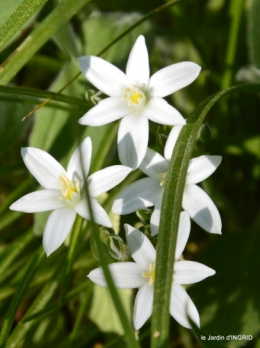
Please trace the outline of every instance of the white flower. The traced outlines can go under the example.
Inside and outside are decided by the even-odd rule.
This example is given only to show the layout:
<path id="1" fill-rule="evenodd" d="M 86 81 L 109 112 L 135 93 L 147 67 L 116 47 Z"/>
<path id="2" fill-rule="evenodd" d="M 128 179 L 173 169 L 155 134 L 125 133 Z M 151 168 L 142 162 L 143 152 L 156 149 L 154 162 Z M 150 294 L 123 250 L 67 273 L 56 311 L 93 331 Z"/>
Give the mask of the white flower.
<path id="1" fill-rule="evenodd" d="M 197 77 L 200 71 L 200 67 L 196 64 L 191 62 L 183 62 L 171 65 L 157 72 L 149 78 L 150 74 L 149 67 L 148 53 L 143 36 L 139 36 L 136 41 L 131 51 L 126 68 L 126 74 L 110 63 L 98 57 L 92 56 L 86 56 L 79 58 L 80 68 L 87 79 L 98 89 L 110 97 L 101 101 L 80 119 L 79 123 L 83 125 L 100 126 L 122 118 L 119 128 L 118 135 L 118 148 L 120 161 L 125 165 L 135 169 L 139 166 L 145 154 L 148 143 L 149 130 L 148 119 L 157 123 L 166 125 L 185 124 L 186 122 L 177 110 L 170 105 L 162 98 L 169 95 L 193 82 Z"/>
<path id="2" fill-rule="evenodd" d="M 113 212 L 122 215 L 132 213 L 138 209 L 142 209 L 148 207 L 155 206 L 154 211 L 151 217 L 151 231 L 152 235 L 158 234 L 161 207 L 165 181 L 174 145 L 182 127 L 183 126 L 175 126 L 170 133 L 165 146 L 164 157 L 152 150 L 148 148 L 145 157 L 139 168 L 150 178 L 144 178 L 135 182 L 122 191 L 115 199 L 112 209 Z M 221 234 L 222 222 L 218 210 L 211 199 L 197 184 L 211 175 L 220 164 L 222 156 L 201 156 L 196 158 L 191 159 L 189 164 L 183 198 L 182 205 L 183 209 L 187 211 L 192 219 L 205 230 L 209 232 Z"/>
<path id="3" fill-rule="evenodd" d="M 130 262 L 114 263 L 109 265 L 115 284 L 119 288 L 140 288 L 136 296 L 134 310 L 134 326 L 136 330 L 140 329 L 152 313 L 155 274 L 156 256 L 156 252 L 153 246 L 147 237 L 142 233 L 126 223 L 125 227 L 127 239 L 131 255 L 135 262 Z M 194 304 L 181 284 L 191 284 L 202 280 L 207 277 L 215 274 L 214 270 L 197 262 L 185 261 L 177 261 L 182 253 L 188 239 L 190 228 L 190 220 L 187 212 L 181 212 L 175 256 L 177 262 L 175 262 L 170 303 L 170 313 L 183 327 L 191 328 L 189 322 L 188 315 L 196 325 L 200 326 L 199 314 Z M 88 277 L 95 283 L 102 286 L 106 286 L 106 282 L 101 267 L 91 271 Z"/>
<path id="4" fill-rule="evenodd" d="M 21 152 L 24 162 L 31 173 L 41 185 L 45 189 L 25 195 L 10 206 L 10 209 L 30 213 L 54 210 L 49 217 L 43 235 L 43 246 L 48 256 L 58 248 L 63 243 L 70 231 L 75 220 L 77 213 L 85 219 L 90 220 L 89 208 L 84 193 L 84 173 L 87 177 L 89 171 L 92 148 L 91 138 L 86 138 L 74 152 L 69 162 L 67 171 L 50 155 L 44 151 L 33 147 L 23 148 Z M 112 227 L 110 219 L 104 209 L 100 206 L 95 198 L 101 194 L 109 190 L 118 184 L 129 174 L 132 169 L 121 165 L 115 165 L 99 171 L 91 175 L 87 180 L 95 222 L 108 227 Z"/>

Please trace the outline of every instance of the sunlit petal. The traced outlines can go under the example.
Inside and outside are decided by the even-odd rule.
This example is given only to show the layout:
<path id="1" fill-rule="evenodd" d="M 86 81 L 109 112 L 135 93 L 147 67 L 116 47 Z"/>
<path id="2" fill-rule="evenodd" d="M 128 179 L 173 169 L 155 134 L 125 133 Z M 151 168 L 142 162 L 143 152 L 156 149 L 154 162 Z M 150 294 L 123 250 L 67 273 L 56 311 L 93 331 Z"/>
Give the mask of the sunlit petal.
<path id="1" fill-rule="evenodd" d="M 209 232 L 214 233 L 221 234 L 222 222 L 218 210 L 213 202 L 206 192 L 196 185 L 186 185 L 184 192 L 182 205 L 184 210 L 186 210 L 194 221 L 205 230 Z"/>
<path id="2" fill-rule="evenodd" d="M 11 210 L 20 211 L 28 213 L 42 212 L 61 208 L 69 206 L 64 200 L 60 199 L 61 195 L 60 191 L 56 190 L 41 190 L 31 193 L 27 194 L 12 204 L 10 207 Z"/>
<path id="3" fill-rule="evenodd" d="M 194 304 L 185 290 L 178 284 L 172 284 L 170 304 L 170 313 L 178 323 L 187 328 L 191 328 L 188 318 L 189 316 L 195 324 L 199 327 L 200 325 L 200 321 L 199 314 Z"/>
<path id="4" fill-rule="evenodd" d="M 161 193 L 156 198 L 154 210 L 151 216 L 150 223 L 151 235 L 153 236 L 157 234 L 158 232 L 160 220 L 161 212 L 162 199 L 163 195 L 163 191 L 161 191 Z"/>
<path id="5" fill-rule="evenodd" d="M 174 107 L 167 103 L 164 99 L 156 97 L 153 97 L 149 102 L 147 106 L 143 111 L 143 115 L 145 116 L 152 121 L 156 123 L 167 125 L 185 125 L 186 121 L 182 116 Z"/>
<path id="6" fill-rule="evenodd" d="M 79 179 L 83 184 L 84 180 L 84 176 L 87 177 L 89 171 L 91 158 L 92 150 L 92 144 L 91 140 L 88 136 L 77 148 L 74 152 L 70 160 L 68 165 L 67 172 L 68 178 L 74 182 Z"/>
<path id="7" fill-rule="evenodd" d="M 116 198 L 113 204 L 112 209 L 113 212 L 120 215 L 128 214 L 142 208 L 153 206 L 155 203 L 156 198 L 160 193 L 164 189 L 159 185 L 159 181 L 157 179 L 149 178 L 144 178 L 133 183 L 123 190 Z"/>
<path id="8" fill-rule="evenodd" d="M 106 212 L 99 204 L 95 199 L 91 199 L 91 204 L 95 222 L 98 224 L 108 227 L 112 227 L 112 224 Z M 82 199 L 74 208 L 77 213 L 85 219 L 90 220 L 91 220 L 89 207 L 88 206 L 87 201 L 86 199 Z"/>
<path id="9" fill-rule="evenodd" d="M 132 262 L 123 262 L 121 263 L 113 263 L 109 265 L 109 268 L 116 286 L 116 287 L 121 288 L 136 288 L 142 286 L 146 282 L 145 278 L 141 276 L 142 271 L 136 263 Z M 107 285 L 103 272 L 101 267 L 91 271 L 88 276 L 94 283 L 104 287 L 108 286 Z"/>
<path id="10" fill-rule="evenodd" d="M 43 187 L 47 189 L 59 189 L 60 183 L 58 179 L 60 174 L 66 174 L 65 170 L 53 157 L 46 152 L 40 149 L 31 147 L 22 148 L 21 153 L 25 164 L 31 173 L 40 184 Z"/>
<path id="11" fill-rule="evenodd" d="M 137 331 L 141 328 L 151 315 L 152 314 L 153 294 L 154 296 L 153 286 L 149 285 L 149 283 L 148 282 L 143 284 L 141 288 L 139 290 L 136 296 L 134 310 L 134 326 Z"/>
<path id="12" fill-rule="evenodd" d="M 158 174 L 161 174 L 167 172 L 169 165 L 169 164 L 160 154 L 149 148 L 148 147 L 144 158 L 139 167 L 140 171 L 141 170 L 146 174 L 151 177 L 159 180 Z"/>
<path id="13" fill-rule="evenodd" d="M 135 169 L 139 166 L 143 159 L 147 150 L 149 131 L 148 119 L 141 115 L 133 114 L 125 117 L 121 120 L 118 133 L 118 147 L 119 157 L 122 164 L 129 167 Z"/>
<path id="14" fill-rule="evenodd" d="M 141 269 L 145 271 L 149 269 L 149 265 L 150 263 L 154 264 L 155 262 L 156 256 L 156 252 L 152 244 L 148 238 L 141 232 L 133 227 L 127 224 L 124 225 L 125 228 L 127 241 L 128 243 L 130 252 L 132 257 Z"/>
<path id="15" fill-rule="evenodd" d="M 184 211 L 180 213 L 180 219 L 179 223 L 177 239 L 176 246 L 175 254 L 175 258 L 177 261 L 180 257 L 187 243 L 189 237 L 191 226 L 189 214 L 185 211 Z"/>
<path id="16" fill-rule="evenodd" d="M 72 227 L 76 217 L 76 213 L 73 209 L 69 208 L 62 208 L 53 211 L 50 215 L 47 222 L 44 232 L 43 237 L 43 246 L 45 251 L 48 256 L 61 246 L 60 245 L 64 242 L 70 231 Z"/>
<path id="17" fill-rule="evenodd" d="M 141 34 L 137 39 L 130 53 L 126 69 L 126 74 L 128 79 L 131 84 L 140 87 L 148 85 L 150 72 L 149 69 L 149 59 L 144 37 Z"/>
<path id="18" fill-rule="evenodd" d="M 116 165 L 114 166 L 108 167 L 97 172 L 93 174 L 88 178 L 89 188 L 91 196 L 96 197 L 97 197 L 103 193 L 108 191 L 119 184 L 119 183 L 125 179 L 128 174 L 132 171 L 132 168 L 120 165 Z"/>
<path id="19" fill-rule="evenodd" d="M 199 157 L 190 160 L 186 179 L 186 185 L 195 184 L 200 182 L 204 180 L 210 176 L 217 168 L 220 165 L 222 158 L 221 156 L 207 156 L 204 155 Z"/>
<path id="20" fill-rule="evenodd" d="M 122 90 L 127 87 L 127 79 L 125 74 L 120 70 L 116 67 L 110 63 L 99 57 L 91 56 L 84 56 L 79 59 L 80 69 L 87 79 L 98 89 L 104 93 L 110 96 L 122 96 Z"/>
<path id="21" fill-rule="evenodd" d="M 164 156 L 166 159 L 166 160 L 170 161 L 172 156 L 173 150 L 179 135 L 183 127 L 183 125 L 175 125 L 170 132 L 166 142 L 164 152 Z"/>
<path id="22" fill-rule="evenodd" d="M 123 101 L 121 97 L 110 97 L 100 101 L 97 105 L 92 108 L 82 117 L 78 120 L 79 124 L 84 125 L 97 126 L 101 126 L 110 123 L 130 114 L 134 111 Z"/>
<path id="23" fill-rule="evenodd" d="M 200 72 L 201 68 L 197 64 L 190 62 L 183 62 L 171 65 L 162 69 L 157 72 L 151 77 L 149 86 L 151 90 L 152 95 L 158 97 L 164 97 L 175 92 L 176 91 L 192 83 L 196 79 Z"/>
<path id="24" fill-rule="evenodd" d="M 179 284 L 190 284 L 198 282 L 206 278 L 215 274 L 216 272 L 212 269 L 202 264 L 197 262 L 187 261 L 179 261 L 175 263 L 174 270 L 174 283 Z"/>

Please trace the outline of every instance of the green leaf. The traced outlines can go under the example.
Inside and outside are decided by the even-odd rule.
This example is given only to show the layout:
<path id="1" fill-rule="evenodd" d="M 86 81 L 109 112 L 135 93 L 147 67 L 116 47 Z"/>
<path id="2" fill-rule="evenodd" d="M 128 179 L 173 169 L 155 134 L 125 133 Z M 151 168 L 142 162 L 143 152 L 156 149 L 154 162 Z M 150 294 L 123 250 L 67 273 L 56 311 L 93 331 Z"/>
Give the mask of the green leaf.
<path id="1" fill-rule="evenodd" d="M 41 247 L 30 259 L 22 271 L 23 275 L 22 280 L 12 301 L 6 317 L 3 323 L 2 329 L 0 335 L 0 348 L 4 348 L 15 317 L 17 311 L 23 298 L 26 291 L 38 267 L 44 256 L 44 252 Z"/>
<path id="2" fill-rule="evenodd" d="M 114 332 L 123 336 L 124 332 L 121 321 L 116 311 L 113 303 L 110 296 L 109 289 L 94 285 L 93 296 L 92 304 L 89 316 L 92 321 L 99 327 L 102 332 Z M 126 313 L 129 321 L 131 320 L 132 292 L 131 290 L 120 289 L 119 291 L 120 298 Z M 102 306 L 100 305 L 102 302 Z"/>
<path id="3" fill-rule="evenodd" d="M 1 68 L 0 73 L 0 84 L 7 84 L 15 75 L 30 59 L 48 40 L 52 37 L 55 32 L 68 22 L 74 14 L 78 12 L 83 6 L 89 2 L 89 0 L 65 0 L 60 3 L 54 9 L 34 30 L 24 41 L 17 49 Z"/>
<path id="4" fill-rule="evenodd" d="M 0 29 L 0 51 L 7 45 L 16 33 L 18 33 L 25 23 L 27 23 L 29 18 L 37 12 L 48 0 L 24 0 L 22 3 L 22 0 L 11 0 L 6 3 L 5 6 L 1 6 L 0 19 L 0 26 L 8 15 L 8 19 L 3 25 Z M 15 5 L 16 10 L 13 13 L 12 9 Z M 8 13 L 10 16 L 9 18 Z"/>
<path id="5" fill-rule="evenodd" d="M 152 348 L 158 347 L 162 348 L 167 346 L 169 331 L 169 311 L 170 295 L 174 265 L 174 253 L 176 245 L 178 226 L 187 171 L 191 156 L 196 143 L 196 137 L 202 123 L 209 111 L 220 98 L 234 92 L 247 91 L 260 92 L 260 85 L 249 84 L 232 87 L 211 96 L 199 104 L 188 119 L 186 126 L 182 130 L 175 145 L 167 174 L 163 198 L 160 223 L 158 236 L 157 253 L 156 272 L 154 296 L 154 307 L 152 319 L 151 342 Z"/>

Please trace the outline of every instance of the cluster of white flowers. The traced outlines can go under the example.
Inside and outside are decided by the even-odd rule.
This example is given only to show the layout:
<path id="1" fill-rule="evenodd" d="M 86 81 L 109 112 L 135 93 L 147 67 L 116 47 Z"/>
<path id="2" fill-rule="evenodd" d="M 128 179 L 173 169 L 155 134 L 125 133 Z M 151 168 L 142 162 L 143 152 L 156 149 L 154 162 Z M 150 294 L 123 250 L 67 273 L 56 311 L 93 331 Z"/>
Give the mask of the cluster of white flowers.
<path id="1" fill-rule="evenodd" d="M 112 212 L 119 214 L 127 214 L 143 208 L 154 206 L 154 210 L 151 216 L 150 227 L 152 236 L 158 233 L 162 200 L 167 172 L 175 143 L 180 132 L 186 122 L 179 112 L 162 98 L 192 83 L 198 76 L 200 68 L 197 64 L 189 62 L 174 64 L 159 71 L 150 77 L 148 54 L 143 35 L 139 36 L 130 53 L 125 73 L 99 57 L 86 56 L 79 59 L 81 70 L 88 80 L 99 90 L 110 97 L 100 101 L 79 120 L 80 125 L 100 126 L 122 118 L 118 133 L 118 149 L 120 161 L 124 165 L 116 165 L 101 170 L 88 177 L 92 148 L 91 138 L 86 138 L 74 152 L 69 162 L 67 171 L 51 156 L 42 150 L 30 147 L 22 149 L 22 155 L 25 165 L 44 189 L 26 195 L 11 205 L 10 209 L 25 212 L 39 212 L 53 210 L 47 221 L 43 236 L 43 246 L 48 256 L 64 242 L 71 229 L 77 213 L 83 218 L 89 220 L 90 214 L 85 192 L 87 186 L 89 193 L 95 222 L 106 227 L 113 227 L 106 212 L 97 201 L 96 197 L 118 185 L 133 170 L 140 168 L 148 177 L 133 183 L 121 192 L 114 201 Z M 221 219 L 217 208 L 209 197 L 197 184 L 211 175 L 221 162 L 221 156 L 201 156 L 190 160 L 182 203 L 183 210 L 180 215 L 177 243 L 175 253 L 175 261 L 170 304 L 170 314 L 184 327 L 190 328 L 189 317 L 199 326 L 199 314 L 191 299 L 181 285 L 194 283 L 214 274 L 214 270 L 199 263 L 179 259 L 186 245 L 191 229 L 190 218 L 207 231 L 213 233 L 221 233 Z M 153 295 L 153 286 L 155 278 L 156 252 L 149 239 L 141 232 L 125 223 L 126 236 L 131 256 L 135 262 L 122 262 L 109 264 L 117 288 L 139 288 L 135 301 L 134 316 L 134 328 L 139 330 L 152 313 Z M 165 145 L 164 157 L 147 147 L 149 134 L 148 120 L 161 124 L 174 126 Z M 102 286 L 107 285 L 101 268 L 97 268 L 88 275 L 93 282 Z"/>

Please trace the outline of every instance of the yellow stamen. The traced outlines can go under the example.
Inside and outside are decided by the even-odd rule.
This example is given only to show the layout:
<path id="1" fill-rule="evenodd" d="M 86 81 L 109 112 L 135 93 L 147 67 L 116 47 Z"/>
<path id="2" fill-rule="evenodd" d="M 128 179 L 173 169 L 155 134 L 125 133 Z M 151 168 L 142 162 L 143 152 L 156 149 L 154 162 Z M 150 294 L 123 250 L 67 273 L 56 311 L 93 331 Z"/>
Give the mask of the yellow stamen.
<path id="1" fill-rule="evenodd" d="M 155 264 L 150 263 L 149 266 L 149 271 L 143 271 L 141 275 L 146 278 L 149 278 L 149 285 L 153 285 L 155 278 Z"/>
<path id="2" fill-rule="evenodd" d="M 126 88 L 124 91 L 123 101 L 124 100 L 125 100 L 128 106 L 136 106 L 138 107 L 145 102 L 146 98 L 144 93 L 138 88 L 135 86 L 130 87 L 132 88 Z"/>
<path id="3" fill-rule="evenodd" d="M 65 174 L 61 174 L 58 178 L 60 182 L 60 190 L 62 194 L 62 197 L 60 198 L 71 200 L 72 192 L 79 193 L 80 191 L 80 183 L 78 179 L 75 184 L 75 186 L 72 181 L 67 178 Z"/>

